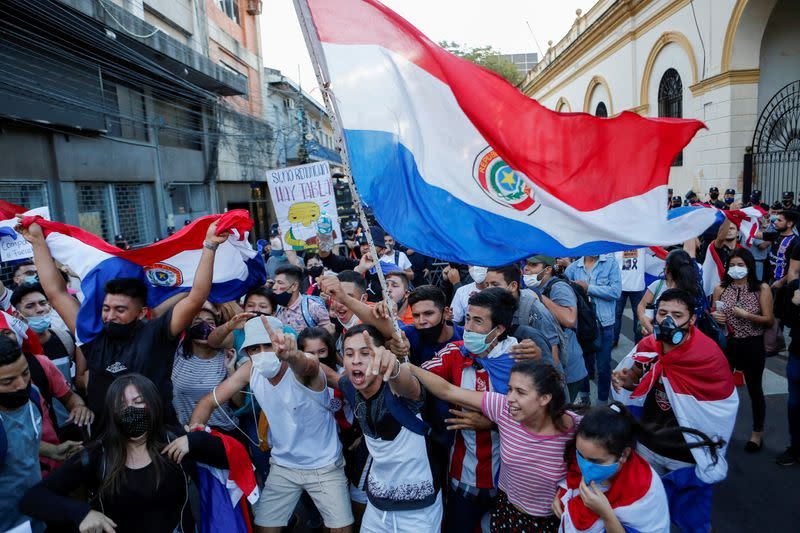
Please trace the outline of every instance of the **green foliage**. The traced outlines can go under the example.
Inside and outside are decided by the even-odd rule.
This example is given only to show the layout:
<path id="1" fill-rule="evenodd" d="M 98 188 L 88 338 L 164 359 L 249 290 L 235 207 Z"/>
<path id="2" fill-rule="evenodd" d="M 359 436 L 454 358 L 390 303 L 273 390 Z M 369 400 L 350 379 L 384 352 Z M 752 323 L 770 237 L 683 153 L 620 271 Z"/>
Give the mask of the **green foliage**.
<path id="1" fill-rule="evenodd" d="M 522 81 L 523 76 L 512 62 L 501 56 L 499 52 L 495 50 L 489 45 L 479 47 L 469 48 L 452 41 L 442 41 L 438 44 L 447 51 L 493 71 L 508 80 L 511 84 L 516 85 Z"/>

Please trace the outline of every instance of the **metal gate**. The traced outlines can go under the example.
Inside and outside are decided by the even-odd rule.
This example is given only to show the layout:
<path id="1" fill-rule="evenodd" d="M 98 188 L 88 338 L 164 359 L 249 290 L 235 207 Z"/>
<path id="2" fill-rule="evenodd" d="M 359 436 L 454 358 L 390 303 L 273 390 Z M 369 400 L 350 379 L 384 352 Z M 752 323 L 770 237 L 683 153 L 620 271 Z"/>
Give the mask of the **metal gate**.
<path id="1" fill-rule="evenodd" d="M 756 127 L 752 146 L 744 159 L 743 187 L 744 197 L 748 198 L 752 189 L 762 190 L 762 201 L 771 204 L 781 200 L 781 196 L 784 191 L 792 191 L 800 195 L 800 79 L 783 87 L 768 103 L 762 112 Z"/>

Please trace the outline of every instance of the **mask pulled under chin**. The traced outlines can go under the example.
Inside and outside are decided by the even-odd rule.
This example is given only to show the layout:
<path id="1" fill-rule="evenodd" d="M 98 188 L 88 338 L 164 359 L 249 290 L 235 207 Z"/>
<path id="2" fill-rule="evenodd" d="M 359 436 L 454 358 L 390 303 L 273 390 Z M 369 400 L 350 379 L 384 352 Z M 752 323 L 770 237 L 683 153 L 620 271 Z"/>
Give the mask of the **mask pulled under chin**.
<path id="1" fill-rule="evenodd" d="M 254 370 L 267 379 L 273 379 L 279 372 L 281 367 L 281 363 L 274 352 L 260 352 L 251 356 L 251 358 Z"/>
<path id="2" fill-rule="evenodd" d="M 14 391 L 0 393 L 0 406 L 6 409 L 18 409 L 27 403 L 30 398 L 31 382 L 29 381 L 26 387 L 22 389 Z"/>
<path id="3" fill-rule="evenodd" d="M 138 324 L 139 320 L 135 320 L 126 324 L 122 324 L 114 322 L 109 322 L 104 325 L 105 330 L 110 337 L 117 338 L 125 338 L 130 337 L 135 330 Z"/>
<path id="4" fill-rule="evenodd" d="M 416 329 L 421 341 L 426 344 L 433 344 L 437 343 L 443 329 L 444 325 L 444 320 L 437 325 L 426 328 Z"/>

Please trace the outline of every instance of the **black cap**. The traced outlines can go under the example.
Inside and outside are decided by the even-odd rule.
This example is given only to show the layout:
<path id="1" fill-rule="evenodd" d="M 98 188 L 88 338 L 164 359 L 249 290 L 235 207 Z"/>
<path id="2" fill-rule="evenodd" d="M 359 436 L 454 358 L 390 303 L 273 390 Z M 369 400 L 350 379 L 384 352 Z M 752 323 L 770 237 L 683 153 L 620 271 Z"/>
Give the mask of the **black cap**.
<path id="1" fill-rule="evenodd" d="M 785 199 L 793 199 L 794 197 L 794 192 L 790 191 L 785 191 L 784 193 L 783 191 L 782 198 Z"/>
<path id="2" fill-rule="evenodd" d="M 692 199 L 690 198 L 695 198 L 698 196 L 691 190 L 689 190 L 686 194 L 685 196 L 687 200 Z"/>
<path id="3" fill-rule="evenodd" d="M 673 192 L 673 188 L 668 188 L 668 195 L 671 196 L 672 196 Z"/>
<path id="4" fill-rule="evenodd" d="M 758 189 L 756 189 L 751 191 L 751 196 L 760 196 L 762 195 L 762 191 Z"/>
<path id="5" fill-rule="evenodd" d="M 682 198 L 679 196 L 673 196 L 672 198 L 672 202 L 675 203 L 682 203 Z"/>
<path id="6" fill-rule="evenodd" d="M 780 202 L 776 201 L 770 207 L 770 209 L 775 210 L 781 210 L 783 209 L 783 205 Z"/>
<path id="7" fill-rule="evenodd" d="M 718 193 L 719 191 L 718 187 L 714 186 L 709 189 L 709 193 Z"/>
<path id="8" fill-rule="evenodd" d="M 729 188 L 725 190 L 725 194 L 734 194 L 736 193 L 735 189 Z"/>

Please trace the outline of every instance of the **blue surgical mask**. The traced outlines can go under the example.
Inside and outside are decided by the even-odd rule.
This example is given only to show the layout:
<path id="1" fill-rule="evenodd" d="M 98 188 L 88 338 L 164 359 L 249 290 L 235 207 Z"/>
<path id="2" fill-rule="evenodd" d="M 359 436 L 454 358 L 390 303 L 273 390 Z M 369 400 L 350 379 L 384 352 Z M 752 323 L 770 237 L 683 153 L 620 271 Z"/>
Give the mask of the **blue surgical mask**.
<path id="1" fill-rule="evenodd" d="M 592 481 L 599 485 L 615 475 L 619 470 L 621 465 L 617 462 L 609 465 L 602 465 L 591 462 L 587 460 L 578 452 L 576 452 L 577 462 L 585 483 L 591 486 Z"/>
<path id="2" fill-rule="evenodd" d="M 39 280 L 38 275 L 31 275 L 27 276 L 23 276 L 23 284 L 34 284 L 39 283 Z"/>
<path id="3" fill-rule="evenodd" d="M 730 198 L 729 196 L 728 198 L 724 198 L 726 199 L 724 200 L 726 204 L 732 204 L 734 202 L 735 198 Z"/>
<path id="4" fill-rule="evenodd" d="M 26 318 L 29 326 L 35 333 L 40 334 L 50 328 L 51 323 L 51 319 L 50 315 L 44 315 L 40 316 L 34 316 Z"/>
<path id="5" fill-rule="evenodd" d="M 486 342 L 487 337 L 497 328 L 493 328 L 490 332 L 483 334 L 465 330 L 463 333 L 463 340 L 465 348 L 472 354 L 480 354 L 486 351 L 492 343 L 490 342 Z"/>
<path id="6" fill-rule="evenodd" d="M 773 223 L 777 221 L 778 219 L 778 215 L 771 215 L 770 214 L 769 221 Z"/>

